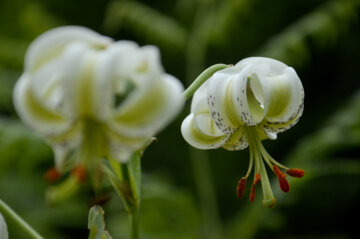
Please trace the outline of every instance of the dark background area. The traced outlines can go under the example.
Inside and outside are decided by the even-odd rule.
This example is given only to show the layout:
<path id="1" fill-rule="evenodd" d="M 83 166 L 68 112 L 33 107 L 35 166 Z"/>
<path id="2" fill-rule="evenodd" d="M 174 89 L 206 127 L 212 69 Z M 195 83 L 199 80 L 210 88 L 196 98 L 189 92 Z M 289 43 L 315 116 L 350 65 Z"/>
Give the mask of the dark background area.
<path id="1" fill-rule="evenodd" d="M 49 29 L 63 25 L 82 25 L 118 40 L 125 39 L 133 40 L 142 45 L 156 45 L 160 48 L 164 70 L 181 80 L 185 88 L 206 68 L 217 63 L 233 64 L 248 56 L 266 56 L 280 60 L 296 69 L 305 89 L 305 108 L 303 116 L 296 126 L 278 136 L 276 141 L 264 140 L 264 146 L 274 158 L 290 167 L 305 169 L 307 175 L 302 179 L 290 179 L 291 191 L 287 194 L 274 189 L 277 205 L 273 210 L 262 206 L 260 190 L 256 202 L 250 204 L 247 199 L 237 199 L 235 193 L 237 182 L 246 172 L 249 158 L 248 150 L 229 152 L 223 149 L 200 151 L 191 149 L 182 138 L 180 131 L 181 122 L 189 112 L 189 102 L 177 119 L 157 136 L 158 140 L 147 149 L 142 160 L 143 172 L 143 199 L 141 223 L 141 238 L 171 239 L 284 238 L 322 238 L 339 239 L 358 238 L 358 221 L 355 216 L 360 212 L 360 164 L 359 160 L 360 132 L 360 21 L 360 0 L 292 0 L 200 0 L 92 1 L 0 0 L 0 197 L 47 238 L 87 238 L 87 203 L 93 196 L 90 185 L 85 185 L 77 195 L 58 205 L 49 205 L 45 200 L 45 192 L 50 187 L 42 178 L 47 169 L 53 166 L 53 154 L 45 142 L 27 129 L 19 120 L 12 106 L 12 87 L 22 72 L 24 54 L 28 45 L 40 34 Z M 109 230 L 114 238 L 128 238 L 128 221 L 120 200 L 109 186 L 103 190 L 112 197 L 104 207 Z M 9 223 L 10 238 L 24 238 L 23 233 Z M 273 189 L 278 188 L 277 181 L 273 178 Z"/>

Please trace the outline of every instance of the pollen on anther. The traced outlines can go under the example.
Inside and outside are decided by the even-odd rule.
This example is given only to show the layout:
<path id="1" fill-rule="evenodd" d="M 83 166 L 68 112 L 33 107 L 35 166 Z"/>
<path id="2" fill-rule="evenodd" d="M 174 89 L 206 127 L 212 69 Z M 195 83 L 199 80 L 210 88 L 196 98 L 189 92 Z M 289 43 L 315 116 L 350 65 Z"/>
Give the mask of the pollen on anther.
<path id="1" fill-rule="evenodd" d="M 255 194 L 256 184 L 261 181 L 261 178 L 259 174 L 257 174 L 256 173 L 255 178 L 252 185 L 251 190 L 250 198 L 250 202 L 253 202 L 255 197 Z"/>
<path id="2" fill-rule="evenodd" d="M 244 194 L 245 186 L 246 182 L 246 178 L 244 177 L 243 177 L 239 180 L 237 188 L 237 196 L 238 198 L 242 198 Z"/>
<path id="3" fill-rule="evenodd" d="M 79 181 L 80 182 L 86 181 L 85 180 L 86 176 L 86 172 L 83 166 L 79 166 L 75 167 L 72 171 L 72 173 Z"/>
<path id="4" fill-rule="evenodd" d="M 289 176 L 296 177 L 300 178 L 304 176 L 304 170 L 299 169 L 295 169 L 296 168 L 292 169 L 288 169 L 286 172 Z"/>
<path id="5" fill-rule="evenodd" d="M 59 171 L 54 167 L 49 169 L 48 169 L 45 174 L 44 177 L 45 181 L 49 182 L 50 183 L 55 181 L 60 178 L 61 175 Z"/>
<path id="6" fill-rule="evenodd" d="M 290 186 L 286 178 L 278 178 L 279 180 L 280 187 L 283 192 L 289 192 L 290 188 Z"/>
<path id="7" fill-rule="evenodd" d="M 290 186 L 286 178 L 286 175 L 275 165 L 273 165 L 274 172 L 278 179 L 280 187 L 283 192 L 289 192 L 290 188 Z"/>

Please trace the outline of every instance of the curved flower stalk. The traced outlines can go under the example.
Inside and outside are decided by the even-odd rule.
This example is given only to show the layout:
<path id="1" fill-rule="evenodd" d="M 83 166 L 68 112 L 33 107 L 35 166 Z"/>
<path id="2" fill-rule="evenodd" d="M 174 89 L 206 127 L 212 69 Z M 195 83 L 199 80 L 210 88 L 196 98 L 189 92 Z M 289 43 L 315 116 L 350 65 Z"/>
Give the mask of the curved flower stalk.
<path id="1" fill-rule="evenodd" d="M 221 147 L 231 151 L 244 149 L 249 146 L 250 152 L 250 161 L 249 168 L 245 176 L 240 179 L 237 190 L 238 197 L 242 197 L 244 192 L 246 180 L 255 166 L 254 179 L 251 189 L 250 201 L 254 200 L 256 184 L 261 181 L 263 193 L 263 205 L 270 207 L 275 206 L 275 201 L 265 167 L 264 161 L 278 177 L 281 189 L 285 192 L 289 192 L 289 185 L 284 174 L 279 168 L 285 169 L 290 176 L 301 177 L 305 174 L 301 169 L 290 169 L 274 160 L 267 152 L 260 141 L 267 139 L 276 139 L 278 133 L 285 131 L 296 124 L 303 112 L 304 92 L 301 82 L 294 69 L 274 59 L 258 57 L 251 57 L 238 62 L 235 66 L 231 66 L 216 72 L 195 92 L 191 106 L 191 113 L 184 120 L 181 128 L 182 134 L 186 141 L 193 146 L 200 149 L 215 149 Z"/>
<path id="2" fill-rule="evenodd" d="M 120 162 L 127 162 L 134 152 L 146 146 L 153 135 L 163 128 L 181 110 L 183 103 L 182 93 L 183 88 L 179 81 L 172 76 L 165 73 L 161 64 L 158 48 L 151 46 L 139 47 L 136 43 L 129 41 L 115 41 L 83 27 L 69 26 L 54 29 L 47 32 L 38 37 L 30 46 L 25 57 L 25 67 L 24 72 L 16 84 L 14 91 L 14 99 L 15 107 L 21 119 L 36 132 L 46 139 L 48 143 L 52 145 L 55 155 L 56 170 L 64 171 L 77 165 L 87 168 L 96 168 L 97 159 L 102 158 L 114 159 Z M 77 168 L 73 174 L 82 177 Z M 66 165 L 71 162 L 71 167 Z"/>

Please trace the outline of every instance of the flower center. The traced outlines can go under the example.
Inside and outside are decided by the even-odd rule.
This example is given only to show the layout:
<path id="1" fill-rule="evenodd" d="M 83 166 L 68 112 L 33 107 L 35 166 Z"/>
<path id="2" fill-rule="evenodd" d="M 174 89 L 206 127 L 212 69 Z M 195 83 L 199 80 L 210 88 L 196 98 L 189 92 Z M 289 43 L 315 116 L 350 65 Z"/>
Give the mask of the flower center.
<path id="1" fill-rule="evenodd" d="M 267 164 L 277 177 L 279 182 L 280 187 L 283 192 L 287 192 L 291 189 L 285 175 L 280 169 L 284 169 L 289 176 L 296 177 L 304 177 L 304 171 L 300 169 L 290 169 L 283 165 L 279 163 L 270 156 L 263 146 L 260 139 L 257 131 L 256 126 L 245 126 L 244 130 L 249 143 L 250 157 L 250 161 L 248 170 L 245 176 L 240 179 L 237 188 L 237 195 L 240 199 L 244 194 L 246 181 L 255 165 L 254 180 L 251 187 L 250 202 L 254 202 L 256 185 L 260 182 L 262 187 L 263 195 L 263 204 L 268 207 L 273 208 L 276 202 L 275 198 L 273 195 L 270 183 L 265 166 L 265 162 Z"/>

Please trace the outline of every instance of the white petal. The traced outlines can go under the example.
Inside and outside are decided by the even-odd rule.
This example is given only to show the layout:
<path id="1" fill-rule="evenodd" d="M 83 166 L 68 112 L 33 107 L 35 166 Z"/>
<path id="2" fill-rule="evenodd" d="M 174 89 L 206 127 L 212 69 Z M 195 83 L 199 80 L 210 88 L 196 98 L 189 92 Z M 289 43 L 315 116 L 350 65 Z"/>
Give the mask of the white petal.
<path id="1" fill-rule="evenodd" d="M 231 136 L 226 142 L 223 146 L 223 148 L 224 148 L 231 151 L 235 151 L 245 149 L 247 146 L 248 148 L 248 140 L 246 136 L 244 130 L 243 132 L 243 127 L 239 127 Z M 245 125 L 244 127 L 246 127 Z"/>
<path id="2" fill-rule="evenodd" d="M 277 124 L 285 123 L 292 120 L 303 108 L 304 95 L 304 91 L 300 80 L 293 68 L 289 67 L 286 67 L 281 74 L 275 76 L 269 77 L 259 77 L 262 87 L 264 95 L 264 102 L 266 118 L 266 121 Z"/>
<path id="3" fill-rule="evenodd" d="M 44 64 L 49 61 L 57 57 L 61 54 L 63 49 L 67 44 L 75 42 L 82 42 L 92 46 L 94 48 L 103 48 L 111 43 L 112 39 L 108 38 L 86 28 L 77 26 L 67 26 L 63 27 L 60 27 L 46 32 L 38 37 L 30 46 L 26 54 L 25 59 L 25 71 L 33 72 L 40 68 Z"/>
<path id="4" fill-rule="evenodd" d="M 239 121 L 238 121 L 234 112 L 234 108 L 230 99 L 229 89 L 231 89 L 234 77 L 236 77 L 236 73 L 233 68 L 229 68 L 217 72 L 209 79 L 207 95 L 208 102 L 212 117 L 217 127 L 225 134 L 230 135 L 233 131 L 237 129 L 239 125 Z"/>
<path id="5" fill-rule="evenodd" d="M 188 143 L 194 147 L 201 149 L 213 149 L 221 147 L 228 139 L 230 137 L 224 134 L 220 135 L 216 133 L 214 135 L 214 128 L 211 123 L 205 121 L 212 121 L 212 118 L 207 114 L 201 114 L 195 117 L 199 119 L 194 119 L 194 113 L 192 113 L 186 117 L 182 123 L 181 127 L 181 131 L 184 138 Z M 202 130 L 198 126 L 202 124 Z M 206 125 L 210 128 L 204 129 Z"/>
<path id="6" fill-rule="evenodd" d="M 202 108 L 206 107 L 205 108 L 205 110 L 209 111 L 209 107 L 207 103 L 207 93 L 209 80 L 205 82 L 195 91 L 195 92 L 192 99 L 191 104 L 191 112 L 196 112 L 200 110 L 197 105 L 198 105 L 199 102 L 204 102 L 205 99 L 206 101 L 206 106 L 202 105 L 204 106 Z M 196 111 L 195 108 L 198 108 Z"/>
<path id="7" fill-rule="evenodd" d="M 261 98 L 260 93 L 258 88 L 259 84 L 257 79 L 252 73 L 252 65 L 247 65 L 237 74 L 230 91 L 232 93 L 232 97 L 228 100 L 231 100 L 234 108 L 234 112 L 236 113 L 236 117 L 245 123 L 246 125 L 251 126 L 259 124 L 262 120 L 264 116 L 263 108 L 261 102 Z M 233 70 L 238 70 L 236 65 Z"/>
<path id="8" fill-rule="evenodd" d="M 96 119 L 96 116 L 94 115 L 92 101 L 93 103 L 94 86 L 94 67 L 97 61 L 97 53 L 90 49 L 88 46 L 81 43 L 74 43 L 65 48 L 61 57 L 62 71 L 63 69 L 62 80 L 62 84 L 64 95 L 64 100 L 63 104 L 68 116 L 73 118 L 80 117 L 91 117 Z"/>
<path id="9" fill-rule="evenodd" d="M 207 98 L 203 98 L 200 102 L 199 100 L 196 105 L 193 105 L 194 120 L 195 126 L 201 133 L 210 137 L 214 137 L 223 136 L 224 134 L 216 125 L 216 124 L 210 114 L 209 106 L 207 102 Z"/>
<path id="10" fill-rule="evenodd" d="M 55 111 L 63 112 L 62 106 L 62 102 L 64 98 L 63 95 L 63 90 L 61 86 L 62 75 L 63 71 L 60 66 L 61 66 L 60 62 L 57 58 L 57 60 L 50 61 L 50 62 L 46 64 L 35 73 L 31 75 L 31 89 L 32 91 L 42 103 L 51 109 Z"/>
<path id="11" fill-rule="evenodd" d="M 111 116 L 111 110 L 116 104 L 114 94 L 116 96 L 125 94 L 127 89 L 127 85 L 129 81 L 128 76 L 126 76 L 126 70 L 131 71 L 135 71 L 136 59 L 135 55 L 138 47 L 134 42 L 127 41 L 115 42 L 98 56 L 98 62 L 95 71 L 94 82 L 92 92 L 93 90 L 93 99 L 94 113 L 100 121 L 104 121 Z M 132 66 L 135 69 L 131 69 Z"/>
<path id="12" fill-rule="evenodd" d="M 59 113 L 47 107 L 40 101 L 32 91 L 30 85 L 30 80 L 29 75 L 25 73 L 21 77 L 17 82 L 14 89 L 13 99 L 15 107 L 17 112 L 24 122 L 37 131 L 41 134 L 46 135 L 58 134 L 63 132 L 67 130 L 72 126 L 72 122 Z"/>
<path id="13" fill-rule="evenodd" d="M 0 212 L 0 239 L 8 239 L 9 237 L 8 238 L 8 233 L 7 226 L 5 220 Z"/>
<path id="14" fill-rule="evenodd" d="M 271 76 L 281 74 L 281 72 L 288 66 L 283 63 L 277 60 L 271 58 L 261 57 L 250 57 L 244 59 L 237 63 L 235 67 L 241 70 L 247 66 L 252 64 L 252 72 L 254 72 L 257 74 L 265 76 Z"/>
<path id="15" fill-rule="evenodd" d="M 131 155 L 136 151 L 142 148 L 147 144 L 150 137 L 149 138 L 141 137 L 137 138 L 133 137 L 127 137 L 124 135 L 119 134 L 114 131 L 110 129 L 106 131 L 106 136 L 109 149 L 109 151 L 110 157 L 115 159 L 119 161 L 120 162 L 127 162 L 130 158 Z"/>
<path id="16" fill-rule="evenodd" d="M 150 137 L 165 126 L 171 119 L 173 119 L 183 106 L 184 101 L 182 96 L 183 88 L 179 81 L 175 78 L 169 75 L 162 75 L 163 79 L 159 79 L 155 81 L 151 79 L 147 80 L 154 82 L 150 85 L 136 85 L 136 87 L 133 91 L 114 113 L 113 117 L 109 122 L 109 126 L 114 129 L 120 134 L 123 134 L 130 137 Z M 144 79 L 138 79 L 138 82 L 143 82 L 150 76 L 145 74 L 140 77 L 144 77 Z"/>
<path id="17" fill-rule="evenodd" d="M 294 126 L 299 120 L 303 112 L 303 108 L 301 108 L 299 112 L 293 117 L 289 120 L 285 122 L 273 122 L 265 121 L 262 126 L 265 132 L 269 133 L 269 132 L 273 133 L 277 133 L 282 132 Z"/>

